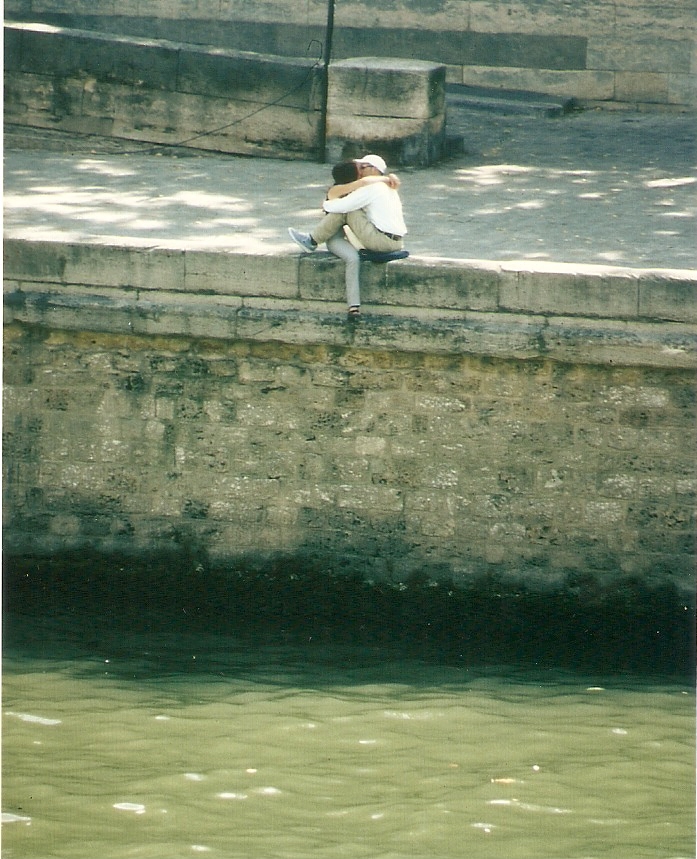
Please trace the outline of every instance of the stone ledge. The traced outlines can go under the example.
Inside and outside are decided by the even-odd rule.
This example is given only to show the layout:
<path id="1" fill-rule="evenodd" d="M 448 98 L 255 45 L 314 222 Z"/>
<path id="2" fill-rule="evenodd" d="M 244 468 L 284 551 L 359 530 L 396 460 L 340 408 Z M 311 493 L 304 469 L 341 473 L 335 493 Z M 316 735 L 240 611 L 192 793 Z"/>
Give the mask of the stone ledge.
<path id="1" fill-rule="evenodd" d="M 21 125 L 264 157 L 338 159 L 354 157 L 367 150 L 378 152 L 394 164 L 426 166 L 442 157 L 445 144 L 445 66 L 423 61 L 377 57 L 361 57 L 323 66 L 319 58 L 309 59 L 32 23 L 5 23 L 5 113 L 7 121 Z"/>
<path id="2" fill-rule="evenodd" d="M 284 105 L 319 111 L 320 107 L 316 77 L 316 62 L 311 59 L 288 57 L 156 39 L 30 23 L 6 23 L 4 27 L 6 39 L 5 71 L 64 77 L 93 76 L 97 81 L 135 85 L 152 89 L 264 103 L 283 97 Z M 308 85 L 308 74 L 315 71 Z"/>
<path id="3" fill-rule="evenodd" d="M 108 136 L 124 139 L 268 157 L 316 158 L 321 139 L 323 70 L 317 60 L 277 56 L 106 33 L 25 23 L 5 25 L 5 114 L 7 121 L 26 126 Z"/>
<path id="4" fill-rule="evenodd" d="M 635 321 L 697 323 L 697 271 L 681 269 L 633 269 L 609 266 L 519 261 L 462 260 L 412 256 L 407 260 L 381 265 L 362 263 L 363 300 L 366 304 L 405 308 L 495 312 Z M 163 290 L 211 296 L 230 295 L 337 302 L 343 299 L 343 263 L 324 251 L 312 255 L 228 253 L 157 245 L 85 243 L 6 237 L 4 244 L 4 276 L 7 282 L 52 284 L 59 287 L 106 288 L 151 291 Z"/>
<path id="5" fill-rule="evenodd" d="M 69 286 L 60 290 L 41 283 L 10 283 L 6 285 L 4 322 L 19 322 L 55 328 L 129 334 L 190 336 L 307 345 L 351 346 L 392 351 L 444 354 L 467 354 L 527 360 L 543 357 L 565 362 L 675 368 L 697 368 L 697 332 L 693 325 L 584 319 L 571 317 L 389 306 L 374 306 L 357 327 L 346 322 L 344 303 L 263 297 L 207 295 L 126 288 L 115 290 Z"/>

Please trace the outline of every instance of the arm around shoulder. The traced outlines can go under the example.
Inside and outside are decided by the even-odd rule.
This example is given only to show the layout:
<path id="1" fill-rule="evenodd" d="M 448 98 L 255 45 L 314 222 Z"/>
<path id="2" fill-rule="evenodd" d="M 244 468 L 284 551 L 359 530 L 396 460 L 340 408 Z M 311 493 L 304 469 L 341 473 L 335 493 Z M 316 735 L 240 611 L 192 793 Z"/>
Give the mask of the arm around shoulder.
<path id="1" fill-rule="evenodd" d="M 350 183 L 335 185 L 329 188 L 327 195 L 327 200 L 334 200 L 367 186 L 380 183 L 386 184 L 390 187 L 395 189 L 399 187 L 401 183 L 396 174 L 389 174 L 380 176 L 369 176 L 358 179 Z"/>

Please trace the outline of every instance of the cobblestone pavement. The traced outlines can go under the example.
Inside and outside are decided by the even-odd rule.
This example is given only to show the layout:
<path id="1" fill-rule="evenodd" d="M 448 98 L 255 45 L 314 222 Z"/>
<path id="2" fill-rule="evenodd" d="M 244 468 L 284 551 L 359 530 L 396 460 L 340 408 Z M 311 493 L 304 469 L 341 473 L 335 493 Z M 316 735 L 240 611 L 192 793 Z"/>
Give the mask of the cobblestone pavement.
<path id="1" fill-rule="evenodd" d="M 551 118 L 540 115 L 496 114 L 462 108 L 449 113 L 448 132 L 462 137 L 463 151 L 428 169 L 402 169 L 402 194 L 409 233 L 406 247 L 417 256 L 688 269 L 697 269 L 696 221 L 697 217 L 697 117 L 687 114 L 586 110 Z M 250 158 L 181 150 L 154 150 L 147 145 L 7 127 L 5 132 L 4 235 L 50 239 L 206 248 L 249 253 L 297 253 L 287 236 L 287 226 L 309 229 L 320 214 L 320 204 L 330 177 L 329 166 L 308 162 Z"/>

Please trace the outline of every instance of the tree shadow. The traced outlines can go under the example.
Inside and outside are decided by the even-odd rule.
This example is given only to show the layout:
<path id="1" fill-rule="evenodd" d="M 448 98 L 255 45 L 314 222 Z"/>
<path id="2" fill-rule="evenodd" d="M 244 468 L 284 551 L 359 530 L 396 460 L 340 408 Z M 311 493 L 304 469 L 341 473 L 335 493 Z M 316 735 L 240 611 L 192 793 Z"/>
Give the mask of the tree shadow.
<path id="1" fill-rule="evenodd" d="M 465 140 L 466 152 L 425 170 L 403 169 L 401 192 L 409 230 L 407 244 L 412 255 L 460 259 L 527 260 L 618 265 L 628 267 L 694 268 L 697 264 L 694 242 L 696 137 L 693 115 L 618 114 L 588 111 L 555 119 L 490 115 L 460 110 L 450 111 L 447 123 Z M 122 141 L 120 154 L 115 142 L 91 140 L 74 153 L 14 149 L 6 153 L 5 186 L 5 225 L 8 235 L 37 239 L 213 249 L 230 253 L 289 254 L 295 252 L 287 236 L 288 225 L 308 230 L 321 215 L 321 203 L 331 179 L 329 165 L 208 153 L 128 151 L 129 141 Z"/>

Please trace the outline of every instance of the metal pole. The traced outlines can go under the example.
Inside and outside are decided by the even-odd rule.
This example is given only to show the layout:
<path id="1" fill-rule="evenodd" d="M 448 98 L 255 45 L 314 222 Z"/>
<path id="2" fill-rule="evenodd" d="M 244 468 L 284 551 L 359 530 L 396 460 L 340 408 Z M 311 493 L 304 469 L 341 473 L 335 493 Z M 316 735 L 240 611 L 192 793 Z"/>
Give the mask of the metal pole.
<path id="1" fill-rule="evenodd" d="M 328 0 L 327 19 L 325 34 L 325 38 L 322 89 L 321 120 L 320 128 L 319 157 L 320 162 L 324 163 L 326 155 L 328 94 L 329 83 L 328 79 L 329 71 L 329 66 L 331 58 L 334 24 L 335 0 Z"/>

